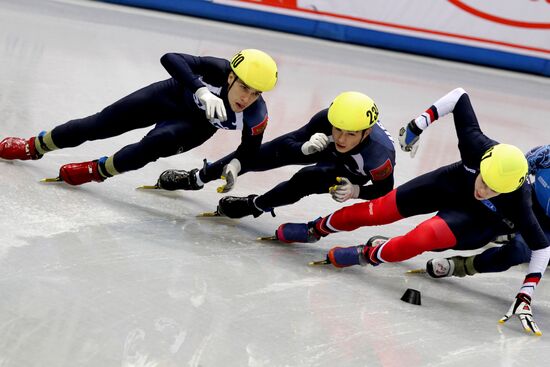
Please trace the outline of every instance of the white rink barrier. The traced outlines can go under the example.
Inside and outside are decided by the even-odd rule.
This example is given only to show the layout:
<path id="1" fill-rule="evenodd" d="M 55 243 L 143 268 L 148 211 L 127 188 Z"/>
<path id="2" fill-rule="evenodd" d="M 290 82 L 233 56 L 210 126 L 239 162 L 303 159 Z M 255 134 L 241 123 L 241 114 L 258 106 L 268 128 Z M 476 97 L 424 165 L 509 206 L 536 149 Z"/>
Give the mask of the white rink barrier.
<path id="1" fill-rule="evenodd" d="M 327 0 L 102 0 L 108 2 L 160 10 L 305 35 L 315 37 L 472 63 L 542 75 L 550 77 L 550 0 Z"/>

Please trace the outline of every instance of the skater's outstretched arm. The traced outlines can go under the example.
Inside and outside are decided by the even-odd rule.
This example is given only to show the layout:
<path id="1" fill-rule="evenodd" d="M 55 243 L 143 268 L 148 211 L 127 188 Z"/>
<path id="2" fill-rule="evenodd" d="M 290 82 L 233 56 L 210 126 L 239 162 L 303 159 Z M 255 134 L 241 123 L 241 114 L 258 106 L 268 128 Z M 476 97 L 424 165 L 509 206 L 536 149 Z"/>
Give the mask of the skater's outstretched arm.
<path id="1" fill-rule="evenodd" d="M 453 113 L 455 126 L 459 142 L 459 149 L 465 165 L 471 168 L 478 167 L 482 156 L 490 147 L 498 143 L 484 135 L 480 127 L 469 97 L 464 88 L 456 88 L 439 99 L 430 106 L 427 110 L 417 117 L 409 122 L 406 126 L 400 129 L 399 136 L 400 145 L 403 151 L 410 152 L 413 158 L 418 148 L 420 134 L 436 121 L 450 113 Z"/>

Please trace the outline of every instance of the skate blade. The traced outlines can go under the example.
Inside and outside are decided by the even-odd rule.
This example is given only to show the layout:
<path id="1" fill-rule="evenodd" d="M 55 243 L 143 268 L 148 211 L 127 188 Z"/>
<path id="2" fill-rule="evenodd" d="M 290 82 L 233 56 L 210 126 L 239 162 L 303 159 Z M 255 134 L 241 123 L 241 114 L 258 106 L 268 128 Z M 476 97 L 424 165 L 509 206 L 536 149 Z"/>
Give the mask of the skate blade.
<path id="1" fill-rule="evenodd" d="M 200 213 L 195 217 L 225 217 L 219 213 L 220 212 L 214 211 L 212 212 L 204 212 Z"/>
<path id="2" fill-rule="evenodd" d="M 64 181 L 59 177 L 56 177 L 54 178 L 44 178 L 39 181 L 42 182 L 49 183 L 54 182 L 60 182 Z"/>
<path id="3" fill-rule="evenodd" d="M 257 237 L 256 240 L 259 241 L 278 241 L 278 238 L 274 235 L 272 236 L 265 236 Z"/>
<path id="4" fill-rule="evenodd" d="M 156 185 L 143 185 L 135 188 L 137 189 L 135 190 L 160 190 L 160 187 Z"/>
<path id="5" fill-rule="evenodd" d="M 329 265 L 331 264 L 329 260 L 327 259 L 324 260 L 314 261 L 308 263 L 309 266 L 316 266 L 325 265 Z"/>
<path id="6" fill-rule="evenodd" d="M 426 272 L 426 270 L 422 268 L 420 269 L 414 269 L 406 271 L 406 274 L 425 274 Z"/>

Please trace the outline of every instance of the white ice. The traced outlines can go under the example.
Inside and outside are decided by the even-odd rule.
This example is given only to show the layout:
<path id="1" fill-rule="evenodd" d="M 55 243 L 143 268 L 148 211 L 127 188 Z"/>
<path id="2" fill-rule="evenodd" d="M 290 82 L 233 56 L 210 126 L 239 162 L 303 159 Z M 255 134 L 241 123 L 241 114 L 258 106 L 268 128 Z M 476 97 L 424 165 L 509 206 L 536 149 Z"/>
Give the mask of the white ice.
<path id="1" fill-rule="evenodd" d="M 308 261 L 322 259 L 332 246 L 359 244 L 374 234 L 394 235 L 404 233 L 424 218 L 418 217 L 390 225 L 334 235 L 314 245 L 286 245 L 256 242 L 257 235 L 270 235 L 281 222 L 310 220 L 341 207 L 326 195 L 305 198 L 295 205 L 276 209 L 277 217 L 236 220 L 195 218 L 197 213 L 214 209 L 220 197 L 213 182 L 200 192 L 138 192 L 134 187 L 152 183 L 167 168 L 191 169 L 200 165 L 204 156 L 212 161 L 237 147 L 241 134 L 222 130 L 206 144 L 188 153 L 157 161 L 141 170 L 78 187 L 39 183 L 40 178 L 56 176 L 61 164 L 89 160 L 114 153 L 124 145 L 138 141 L 148 130 L 141 129 L 114 138 L 54 152 L 35 162 L 0 162 L 0 367 L 63 366 L 146 367 L 201 366 L 544 366 L 550 357 L 550 282 L 544 278 L 535 293 L 534 314 L 545 336 L 525 335 L 517 318 L 500 327 L 496 321 L 505 313 L 521 284 L 527 268 L 521 265 L 505 273 L 439 280 L 404 274 L 439 254 L 429 253 L 402 263 L 360 268 L 307 267 Z M 169 14 L 78 0 L 0 0 L 0 135 L 29 137 L 70 119 L 87 116 L 140 87 L 168 77 L 158 60 L 166 51 L 229 57 L 238 49 L 255 47 L 268 51 L 279 63 L 280 82 L 275 90 L 264 95 L 271 109 L 267 140 L 303 125 L 341 91 L 360 90 L 375 98 L 385 127 L 396 137 L 398 129 L 449 90 L 461 86 L 469 92 L 484 132 L 498 141 L 514 143 L 524 150 L 550 142 L 550 79 L 324 41 Z M 447 116 L 425 133 L 415 160 L 397 149 L 397 184 L 459 158 L 452 118 Z M 299 169 L 295 166 L 264 173 L 252 173 L 239 177 L 235 194 L 263 193 Z M 399 301 L 407 287 L 422 291 L 421 307 Z"/>

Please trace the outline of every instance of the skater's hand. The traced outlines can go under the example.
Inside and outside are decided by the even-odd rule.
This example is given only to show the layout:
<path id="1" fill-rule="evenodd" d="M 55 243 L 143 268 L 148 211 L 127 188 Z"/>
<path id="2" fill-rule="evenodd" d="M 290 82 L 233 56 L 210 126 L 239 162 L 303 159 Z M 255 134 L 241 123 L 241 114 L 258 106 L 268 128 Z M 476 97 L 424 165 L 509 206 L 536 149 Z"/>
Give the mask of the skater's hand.
<path id="1" fill-rule="evenodd" d="M 311 136 L 309 140 L 304 143 L 301 148 L 303 154 L 306 155 L 314 154 L 323 150 L 328 146 L 329 142 L 329 138 L 323 133 L 316 133 Z"/>
<path id="2" fill-rule="evenodd" d="M 347 178 L 343 177 L 336 177 L 337 184 L 329 188 L 329 192 L 334 200 L 338 202 L 344 202 L 350 199 L 354 198 L 354 199 L 359 197 L 360 190 L 359 186 L 351 183 Z"/>
<path id="3" fill-rule="evenodd" d="M 507 313 L 499 321 L 499 323 L 504 323 L 514 315 L 518 316 L 521 322 L 525 332 L 534 334 L 538 336 L 542 336 L 542 333 L 535 322 L 533 316 L 530 304 L 531 304 L 531 297 L 524 293 L 518 293 L 515 299 Z"/>
<path id="4" fill-rule="evenodd" d="M 406 152 L 410 152 L 411 159 L 415 156 L 419 146 L 419 137 L 422 132 L 422 130 L 418 128 L 413 119 L 406 126 L 401 128 L 399 132 L 399 136 L 398 139 L 402 150 Z"/>
<path id="5" fill-rule="evenodd" d="M 225 107 L 222 99 L 218 97 L 209 91 L 207 87 L 200 87 L 195 93 L 196 96 L 203 105 L 205 107 L 206 117 L 209 120 L 216 118 L 223 122 L 227 120 L 227 115 Z"/>
<path id="6" fill-rule="evenodd" d="M 239 160 L 234 158 L 224 167 L 222 173 L 221 178 L 227 182 L 225 184 L 217 188 L 217 192 L 222 193 L 226 193 L 233 189 L 237 179 L 238 174 L 241 169 L 241 165 Z"/>

